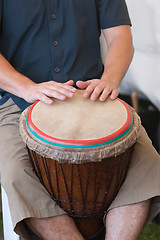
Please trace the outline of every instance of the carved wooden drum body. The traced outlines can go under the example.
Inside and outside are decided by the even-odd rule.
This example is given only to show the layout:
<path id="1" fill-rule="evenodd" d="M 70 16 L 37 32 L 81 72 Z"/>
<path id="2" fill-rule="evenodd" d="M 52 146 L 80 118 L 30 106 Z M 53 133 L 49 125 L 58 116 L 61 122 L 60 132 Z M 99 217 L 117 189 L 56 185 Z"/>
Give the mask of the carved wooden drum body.
<path id="1" fill-rule="evenodd" d="M 75 221 L 82 235 L 87 239 L 100 239 L 101 234 L 103 227 L 103 219 L 104 213 L 116 196 L 126 176 L 129 165 L 134 144 L 139 135 L 140 123 L 138 115 L 126 104 L 119 99 L 112 101 L 108 98 L 105 102 L 95 101 L 83 98 L 83 90 L 78 90 L 73 98 L 65 101 L 54 100 L 53 105 L 47 105 L 39 101 L 24 111 L 21 116 L 20 125 L 20 130 L 22 137 L 28 148 L 32 164 L 37 175 L 52 197 Z"/>

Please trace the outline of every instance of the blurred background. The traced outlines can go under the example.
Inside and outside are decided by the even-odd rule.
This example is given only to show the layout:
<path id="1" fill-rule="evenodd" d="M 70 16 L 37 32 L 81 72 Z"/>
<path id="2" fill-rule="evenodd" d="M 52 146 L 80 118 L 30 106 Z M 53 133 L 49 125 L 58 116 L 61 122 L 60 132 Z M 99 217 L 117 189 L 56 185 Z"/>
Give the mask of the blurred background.
<path id="1" fill-rule="evenodd" d="M 152 141 L 153 145 L 160 154 L 160 13 L 160 0 L 126 0 L 132 24 L 132 28 L 133 42 L 135 50 L 134 57 L 129 69 L 123 80 L 121 85 L 119 89 L 119 97 L 127 102 L 134 107 L 140 116 L 143 125 Z M 145 226 L 143 231 L 138 240 L 160 240 L 160 213 L 152 222 Z M 107 49 L 103 36 L 101 38 L 102 56 L 104 59 Z"/>

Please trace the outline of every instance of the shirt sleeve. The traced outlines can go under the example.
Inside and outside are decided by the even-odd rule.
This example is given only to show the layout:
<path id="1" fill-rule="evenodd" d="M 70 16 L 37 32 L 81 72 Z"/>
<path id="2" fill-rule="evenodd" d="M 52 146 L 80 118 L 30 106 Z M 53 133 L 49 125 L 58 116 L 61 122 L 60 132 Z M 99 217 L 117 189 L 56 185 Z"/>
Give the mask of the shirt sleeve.
<path id="1" fill-rule="evenodd" d="M 131 25 L 130 17 L 129 16 L 127 6 L 125 0 L 97 0 L 98 15 L 99 19 L 100 28 L 103 29 L 104 29 L 121 25 Z"/>

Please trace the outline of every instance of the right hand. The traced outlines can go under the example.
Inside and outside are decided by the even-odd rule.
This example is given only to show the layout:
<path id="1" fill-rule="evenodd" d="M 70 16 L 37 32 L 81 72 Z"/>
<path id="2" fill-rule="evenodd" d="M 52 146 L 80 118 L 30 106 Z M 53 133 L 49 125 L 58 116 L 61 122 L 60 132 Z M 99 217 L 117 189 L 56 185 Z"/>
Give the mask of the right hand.
<path id="1" fill-rule="evenodd" d="M 55 98 L 60 100 L 64 100 L 68 97 L 72 98 L 75 92 L 76 92 L 76 88 L 73 87 L 73 80 L 70 80 L 65 83 L 59 83 L 54 81 L 50 81 L 37 84 L 33 82 L 26 86 L 24 91 L 23 92 L 23 97 L 26 101 L 30 103 L 34 103 L 35 101 L 40 100 L 47 104 L 52 104 L 53 100 L 50 98 Z"/>

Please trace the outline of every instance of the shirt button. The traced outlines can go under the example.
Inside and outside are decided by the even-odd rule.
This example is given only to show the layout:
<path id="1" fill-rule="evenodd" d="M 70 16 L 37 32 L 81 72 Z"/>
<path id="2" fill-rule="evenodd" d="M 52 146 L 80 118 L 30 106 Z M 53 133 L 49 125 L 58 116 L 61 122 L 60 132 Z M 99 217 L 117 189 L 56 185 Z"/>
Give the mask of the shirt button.
<path id="1" fill-rule="evenodd" d="M 54 14 L 51 14 L 51 18 L 54 19 L 56 18 L 56 14 L 52 13 Z"/>
<path id="2" fill-rule="evenodd" d="M 58 67 L 54 69 L 54 70 L 57 74 L 60 70 Z"/>
<path id="3" fill-rule="evenodd" d="M 53 44 L 55 46 L 59 45 L 58 44 L 58 41 L 54 41 Z"/>

